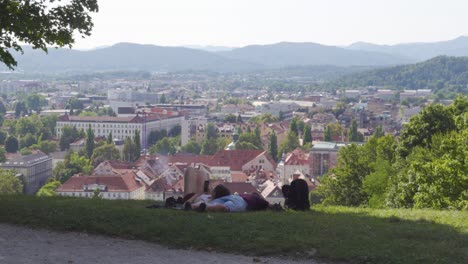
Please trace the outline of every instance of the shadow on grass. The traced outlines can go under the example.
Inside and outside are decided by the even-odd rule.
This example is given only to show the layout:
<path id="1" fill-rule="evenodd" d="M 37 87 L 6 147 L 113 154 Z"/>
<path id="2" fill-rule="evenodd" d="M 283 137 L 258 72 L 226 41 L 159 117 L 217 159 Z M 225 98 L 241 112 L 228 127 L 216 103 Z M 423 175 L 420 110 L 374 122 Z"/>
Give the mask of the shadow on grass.
<path id="1" fill-rule="evenodd" d="M 468 255 L 467 212 L 448 212 L 399 210 L 394 212 L 390 210 L 379 216 L 373 215 L 373 210 L 353 210 L 343 209 L 331 210 L 321 208 L 307 212 L 259 212 L 228 214 L 214 214 L 189 212 L 166 209 L 145 209 L 152 201 L 117 201 L 89 200 L 57 197 L 53 198 L 39 198 L 23 196 L 0 197 L 0 222 L 66 231 L 75 231 L 145 240 L 176 248 L 189 248 L 255 255 L 279 255 L 303 258 L 309 257 L 348 261 L 358 263 L 467 263 Z"/>

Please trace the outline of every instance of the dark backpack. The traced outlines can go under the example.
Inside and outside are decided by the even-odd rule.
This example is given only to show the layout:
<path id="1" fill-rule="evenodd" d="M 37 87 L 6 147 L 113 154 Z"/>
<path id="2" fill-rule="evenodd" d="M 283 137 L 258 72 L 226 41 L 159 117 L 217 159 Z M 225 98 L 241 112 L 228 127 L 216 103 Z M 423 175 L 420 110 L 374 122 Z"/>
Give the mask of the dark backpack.
<path id="1" fill-rule="evenodd" d="M 296 210 L 309 210 L 310 206 L 309 199 L 309 191 L 308 186 L 306 181 L 302 179 L 297 179 L 292 181 L 290 185 L 283 185 L 282 189 L 283 195 L 285 198 L 285 207 Z"/>

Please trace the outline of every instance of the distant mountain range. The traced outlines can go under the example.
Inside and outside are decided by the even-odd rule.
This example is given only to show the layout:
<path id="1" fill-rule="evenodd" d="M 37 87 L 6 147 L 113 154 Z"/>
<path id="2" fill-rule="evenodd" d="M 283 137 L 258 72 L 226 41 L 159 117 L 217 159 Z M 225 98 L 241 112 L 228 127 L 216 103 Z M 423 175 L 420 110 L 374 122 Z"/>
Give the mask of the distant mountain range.
<path id="1" fill-rule="evenodd" d="M 179 71 L 246 72 L 244 71 L 278 69 L 297 66 L 312 66 L 323 65 L 347 67 L 352 66 L 361 66 L 368 67 L 397 65 L 418 62 L 439 55 L 462 56 L 468 56 L 468 37 L 460 37 L 455 40 L 431 43 L 418 43 L 389 46 L 364 43 L 356 43 L 346 47 L 329 46 L 313 43 L 293 43 L 285 42 L 268 45 L 252 45 L 241 48 L 207 47 L 193 46 L 196 48 L 176 47 L 168 47 L 127 43 L 121 43 L 108 47 L 83 51 L 64 49 L 49 49 L 48 55 L 39 50 L 33 50 L 29 47 L 25 47 L 24 55 L 16 54 L 15 57 L 18 61 L 18 70 L 26 72 L 43 72 L 47 73 L 109 71 L 140 70 L 156 72 Z"/>
<path id="2" fill-rule="evenodd" d="M 412 43 L 392 45 L 379 45 L 362 42 L 357 42 L 345 48 L 351 50 L 355 50 L 373 52 L 380 52 L 395 56 L 400 56 L 419 61 L 426 60 L 440 55 L 453 56 L 468 56 L 468 36 L 462 36 L 452 40 L 429 43 Z"/>

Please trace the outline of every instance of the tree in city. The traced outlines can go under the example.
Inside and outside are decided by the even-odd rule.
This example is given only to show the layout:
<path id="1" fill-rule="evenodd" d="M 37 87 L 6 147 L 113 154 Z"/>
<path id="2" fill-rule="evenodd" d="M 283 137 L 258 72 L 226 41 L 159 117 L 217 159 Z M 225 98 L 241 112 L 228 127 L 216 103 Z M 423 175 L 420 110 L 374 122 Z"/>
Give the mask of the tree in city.
<path id="1" fill-rule="evenodd" d="M 245 132 L 240 134 L 238 139 L 236 143 L 236 149 L 262 149 L 263 147 L 262 143 L 259 137 L 258 136 L 259 131 L 258 127 L 253 131 L 255 132 Z"/>
<path id="2" fill-rule="evenodd" d="M 40 118 L 43 125 L 43 129 L 47 129 L 50 135 L 50 137 L 46 137 L 46 132 L 45 134 L 41 129 L 41 133 L 43 133 L 44 133 L 44 136 L 42 139 L 46 140 L 48 139 L 50 140 L 52 136 L 55 136 L 56 134 L 56 125 L 58 118 L 58 116 L 56 115 L 51 115 L 49 116 L 44 116 Z"/>
<path id="3" fill-rule="evenodd" d="M 381 125 L 377 126 L 377 127 L 373 135 L 375 138 L 379 138 L 385 135 L 385 133 L 383 129 L 382 125 Z"/>
<path id="4" fill-rule="evenodd" d="M 109 132 L 109 133 L 106 139 L 106 143 L 108 144 L 112 144 L 113 142 L 113 137 L 112 132 Z"/>
<path id="5" fill-rule="evenodd" d="M 165 94 L 163 94 L 160 96 L 159 103 L 162 104 L 166 104 L 167 102 Z"/>
<path id="6" fill-rule="evenodd" d="M 43 127 L 42 121 L 41 120 L 38 115 L 33 115 L 29 117 L 23 117 L 17 120 L 16 125 L 15 131 L 18 136 L 23 136 L 29 133 L 34 135 L 38 134 Z"/>
<path id="7" fill-rule="evenodd" d="M 43 197 L 48 197 L 57 196 L 56 192 L 54 191 L 61 185 L 60 181 L 55 180 L 50 182 L 49 182 L 42 186 L 36 194 L 36 196 Z"/>
<path id="8" fill-rule="evenodd" d="M 446 133 L 456 129 L 455 120 L 451 108 L 443 106 L 439 104 L 433 104 L 423 109 L 419 114 L 412 117 L 409 123 L 404 126 L 401 132 L 400 140 L 401 142 L 399 150 L 399 154 L 403 157 L 407 156 L 411 151 L 411 149 L 417 146 L 428 147 L 431 145 L 432 136 L 441 133 Z"/>
<path id="9" fill-rule="evenodd" d="M 75 126 L 73 126 L 65 125 L 62 129 L 62 133 L 60 138 L 59 143 L 60 148 L 62 151 L 68 149 L 71 143 L 75 142 L 77 139 L 82 137 L 84 135 L 80 135 L 81 133 L 77 130 Z"/>
<path id="10" fill-rule="evenodd" d="M 86 154 L 88 158 L 91 158 L 92 155 L 95 147 L 95 138 L 93 128 L 92 130 L 91 125 L 89 125 L 89 126 L 86 133 L 86 137 L 85 146 Z"/>
<path id="11" fill-rule="evenodd" d="M 65 1 L 43 0 L 22 1 L 10 0 L 4 0 L 0 5 L 1 10 L 0 29 L 0 61 L 12 70 L 18 64 L 12 53 L 12 50 L 23 53 L 23 49 L 21 46 L 23 43 L 31 45 L 33 49 L 41 49 L 47 53 L 48 46 L 62 47 L 67 46 L 71 47 L 74 43 L 76 34 L 83 36 L 89 36 L 93 25 L 90 13 L 98 11 L 98 7 L 97 0 L 81 0 Z"/>
<path id="12" fill-rule="evenodd" d="M 30 94 L 26 99 L 27 107 L 32 110 L 38 113 L 40 112 L 42 107 L 47 105 L 47 100 L 42 95 L 36 94 Z"/>
<path id="13" fill-rule="evenodd" d="M 53 178 L 63 183 L 65 182 L 72 176 L 79 173 L 83 173 L 85 175 L 89 175 L 93 168 L 89 159 L 84 155 L 80 155 L 76 153 L 71 150 L 69 150 L 65 156 L 64 161 L 58 162 L 53 170 Z"/>
<path id="14" fill-rule="evenodd" d="M 19 145 L 18 141 L 16 137 L 10 135 L 10 136 L 7 137 L 5 141 L 5 150 L 9 153 L 16 153 L 18 151 Z"/>
<path id="15" fill-rule="evenodd" d="M 309 126 L 308 124 L 304 126 L 302 134 L 303 145 L 305 145 L 312 142 L 312 137 L 310 124 Z"/>
<path id="16" fill-rule="evenodd" d="M 0 98 L 0 114 L 3 115 L 6 113 L 7 109 L 5 105 L 4 100 Z"/>
<path id="17" fill-rule="evenodd" d="M 224 119 L 224 122 L 232 123 L 236 123 L 237 119 L 237 117 L 236 116 L 232 114 L 228 114 Z"/>
<path id="18" fill-rule="evenodd" d="M 324 133 L 324 141 L 331 142 L 332 140 L 332 129 L 328 124 L 325 128 Z"/>
<path id="19" fill-rule="evenodd" d="M 31 134 L 32 133 L 27 133 L 27 134 L 20 138 L 19 143 L 19 147 L 20 149 L 29 147 L 37 143 L 37 141 L 36 137 Z"/>
<path id="20" fill-rule="evenodd" d="M 210 140 L 211 139 L 216 139 L 218 136 L 218 131 L 216 125 L 212 123 L 208 123 L 206 127 L 206 135 L 205 137 Z"/>
<path id="21" fill-rule="evenodd" d="M 242 123 L 243 123 L 243 122 L 242 118 L 240 114 L 239 113 L 236 119 L 236 123 L 240 123 L 238 124 Z"/>
<path id="22" fill-rule="evenodd" d="M 74 98 L 70 98 L 66 107 L 66 109 L 70 109 L 70 115 L 73 115 L 72 110 L 74 111 L 79 110 L 77 114 L 81 112 L 84 108 L 82 101 L 81 101 L 76 97 L 72 97 Z"/>
<path id="23" fill-rule="evenodd" d="M 102 162 L 108 160 L 119 160 L 120 158 L 120 153 L 119 151 L 114 144 L 105 144 L 103 145 L 95 148 L 91 157 L 91 165 L 96 166 Z"/>
<path id="24" fill-rule="evenodd" d="M 18 118 L 27 114 L 28 113 L 28 109 L 25 102 L 21 101 L 20 101 L 15 104 L 14 112 L 15 110 L 15 117 Z M 0 45 L 0 53 L 1 51 L 1 43 Z"/>
<path id="25" fill-rule="evenodd" d="M 297 123 L 297 128 L 298 134 L 300 133 L 302 134 L 304 130 L 305 125 L 304 121 L 300 120 L 298 120 Z"/>
<path id="26" fill-rule="evenodd" d="M 187 145 L 182 146 L 181 151 L 185 153 L 189 153 L 196 154 L 196 155 L 200 154 L 201 150 L 201 144 L 192 139 L 186 144 Z"/>
<path id="27" fill-rule="evenodd" d="M 8 134 L 4 131 L 1 131 L 0 129 L 0 144 L 4 145 L 2 144 L 4 144 Z"/>
<path id="28" fill-rule="evenodd" d="M 366 154 L 364 146 L 351 145 L 344 147 L 339 150 L 338 161 L 338 166 L 331 171 L 330 176 L 325 176 L 322 181 L 322 185 L 319 187 L 319 191 L 324 198 L 323 200 L 324 204 L 351 206 L 358 206 L 367 202 L 367 195 L 361 186 L 364 179 L 372 170 L 371 162 L 369 162 L 370 155 Z"/>
<path id="29" fill-rule="evenodd" d="M 138 158 L 135 156 L 136 150 L 136 146 L 134 142 L 131 137 L 126 137 L 124 141 L 124 144 L 122 152 L 122 159 L 125 161 L 132 162 L 136 160 Z"/>
<path id="30" fill-rule="evenodd" d="M 173 140 L 174 138 L 165 137 L 159 141 L 149 149 L 149 153 L 152 154 L 171 155 L 176 153 L 176 151 L 177 151 L 175 142 Z"/>
<path id="31" fill-rule="evenodd" d="M 48 155 L 49 154 L 56 151 L 57 149 L 57 144 L 55 141 L 47 140 L 42 140 L 37 143 L 29 147 L 32 149 L 38 149 Z"/>
<path id="32" fill-rule="evenodd" d="M 204 155 L 212 155 L 216 153 L 218 151 L 225 148 L 228 143 L 227 143 L 225 138 L 209 139 L 208 140 L 206 137 L 201 146 L 201 154 Z"/>
<path id="33" fill-rule="evenodd" d="M 135 158 L 135 160 L 139 158 L 141 154 L 142 147 L 141 146 L 140 132 L 139 130 L 135 130 L 134 137 L 133 136 L 133 141 L 135 145 L 133 157 Z"/>
<path id="34" fill-rule="evenodd" d="M 0 194 L 21 194 L 23 191 L 23 185 L 19 178 L 15 177 L 17 173 L 13 170 L 7 170 L 0 168 Z"/>
<path id="35" fill-rule="evenodd" d="M 0 147 L 0 162 L 5 162 L 6 160 L 6 151 L 4 147 Z"/>
<path id="36" fill-rule="evenodd" d="M 294 118 L 290 121 L 290 125 L 289 130 L 293 132 L 297 137 L 298 135 L 298 120 L 296 117 Z"/>
<path id="37" fill-rule="evenodd" d="M 358 126 L 356 120 L 353 120 L 349 129 L 348 134 L 348 141 L 353 142 L 363 142 L 364 138 L 364 137 L 358 130 Z"/>
<path id="38" fill-rule="evenodd" d="M 299 147 L 299 141 L 297 135 L 293 131 L 289 131 L 287 134 L 286 138 L 281 144 L 280 150 L 279 153 L 287 153 Z"/>
<path id="39" fill-rule="evenodd" d="M 270 134 L 269 139 L 269 145 L 268 147 L 269 153 L 275 161 L 278 161 L 278 149 L 277 136 L 275 132 L 274 131 Z"/>
<path id="40" fill-rule="evenodd" d="M 171 137 L 175 137 L 180 135 L 181 133 L 181 127 L 180 125 L 176 125 L 170 129 L 168 133 L 168 136 Z"/>
<path id="41" fill-rule="evenodd" d="M 21 148 L 19 151 L 22 156 L 31 155 L 32 153 L 32 151 L 28 148 Z"/>
<path id="42" fill-rule="evenodd" d="M 148 145 L 149 147 L 153 145 L 157 142 L 163 138 L 167 136 L 167 132 L 164 128 L 163 130 L 154 130 L 150 131 L 150 132 L 148 136 Z"/>

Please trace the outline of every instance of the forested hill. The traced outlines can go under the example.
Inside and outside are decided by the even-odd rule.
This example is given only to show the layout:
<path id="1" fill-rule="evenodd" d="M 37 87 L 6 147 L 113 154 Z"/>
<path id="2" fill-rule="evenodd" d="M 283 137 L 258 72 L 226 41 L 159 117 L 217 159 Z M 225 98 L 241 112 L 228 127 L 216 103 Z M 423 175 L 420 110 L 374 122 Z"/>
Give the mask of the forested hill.
<path id="1" fill-rule="evenodd" d="M 343 77 L 338 80 L 330 84 L 334 86 L 346 87 L 381 86 L 387 86 L 396 88 L 411 89 L 431 89 L 436 92 L 444 88 L 448 91 L 460 93 L 468 93 L 467 84 L 468 86 L 468 57 L 457 57 L 439 56 L 432 59 L 419 63 L 408 65 L 403 65 L 368 71 L 354 74 Z"/>

